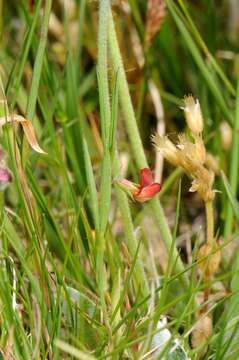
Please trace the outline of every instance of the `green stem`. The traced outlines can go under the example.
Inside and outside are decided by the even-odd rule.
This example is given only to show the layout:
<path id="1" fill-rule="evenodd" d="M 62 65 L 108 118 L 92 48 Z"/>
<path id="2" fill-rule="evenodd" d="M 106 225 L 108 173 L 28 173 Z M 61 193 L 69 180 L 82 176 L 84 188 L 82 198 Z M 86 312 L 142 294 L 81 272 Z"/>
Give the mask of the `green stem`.
<path id="1" fill-rule="evenodd" d="M 86 6 L 86 0 L 81 0 L 80 4 L 79 13 L 79 20 L 78 39 L 77 43 L 76 60 L 76 66 L 77 66 L 76 71 L 77 81 L 78 79 L 77 85 L 82 75 L 82 55 L 83 35 L 83 30 L 85 18 Z"/>
<path id="2" fill-rule="evenodd" d="M 214 243 L 214 223 L 213 206 L 213 202 L 214 201 L 210 200 L 205 202 L 206 217 L 207 223 L 207 246 L 208 244 L 210 253 L 213 249 Z M 212 278 L 212 274 L 210 274 L 208 270 L 211 259 L 209 258 L 207 262 L 206 263 L 204 273 L 204 281 L 206 286 L 204 290 L 204 300 L 205 304 L 202 310 L 203 312 L 207 312 L 208 306 L 207 302 L 211 291 L 211 287 L 209 283 L 211 276 Z"/>
<path id="3" fill-rule="evenodd" d="M 124 69 L 119 47 L 117 39 L 113 20 L 112 13 L 110 13 L 109 24 L 109 43 L 111 59 L 113 64 L 114 70 L 116 73 L 118 70 L 119 93 L 119 97 L 122 111 L 126 125 L 132 148 L 135 158 L 138 167 L 142 168 L 147 166 L 147 162 L 139 132 L 132 103 L 131 100 L 127 81 L 126 76 Z"/>
<path id="4" fill-rule="evenodd" d="M 109 95 L 108 76 L 107 49 L 107 29 L 110 10 L 109 1 L 102 1 L 100 3 L 99 25 L 98 42 L 98 73 L 101 102 L 102 131 L 104 147 L 104 159 L 109 145 L 110 125 L 111 116 Z M 119 188 L 116 191 L 117 198 L 128 243 L 130 253 L 133 259 L 135 255 L 137 247 L 137 240 L 136 240 L 127 197 Z M 135 267 L 135 277 L 137 284 L 141 290 L 141 293 L 146 297 L 149 293 L 149 289 L 142 263 L 138 258 Z M 114 158 L 114 173 L 116 177 L 119 174 L 120 168 L 117 152 Z M 126 85 L 126 89 L 122 89 L 122 91 L 128 91 L 128 87 Z M 130 102 L 131 109 L 128 111 L 134 112 Z M 101 251 L 103 251 L 102 245 L 100 247 Z M 100 215 L 103 212 L 100 208 Z M 101 254 L 100 260 L 103 261 Z M 143 152 L 141 156 L 145 156 Z M 146 158 L 143 159 L 146 163 Z M 110 188 L 108 192 L 110 194 Z M 112 108 L 113 110 L 113 103 Z"/>
<path id="5" fill-rule="evenodd" d="M 134 230 L 134 226 L 132 221 L 130 209 L 128 202 L 127 196 L 124 191 L 123 191 L 118 187 L 116 187 L 116 193 L 117 201 L 122 218 L 124 229 L 127 239 L 127 243 L 132 260 L 136 253 L 138 245 Z M 149 288 L 147 280 L 141 259 L 137 258 L 135 265 L 134 277 L 138 286 L 140 289 L 143 296 L 148 296 L 149 292 Z M 114 162 L 114 166 L 113 171 L 116 178 L 120 175 L 120 162 L 116 151 Z"/>
<path id="6" fill-rule="evenodd" d="M 40 39 L 39 44 L 36 55 L 36 59 L 34 65 L 33 75 L 30 93 L 28 101 L 26 113 L 26 117 L 30 120 L 33 120 L 34 115 L 35 111 L 38 93 L 39 86 L 42 70 L 47 40 L 48 27 L 51 9 L 52 4 L 52 0 L 47 0 L 45 4 L 45 7 L 41 29 Z"/>
<path id="7" fill-rule="evenodd" d="M 118 71 L 119 93 L 119 97 L 122 111 L 133 152 L 134 157 L 138 167 L 141 168 L 148 167 L 147 161 L 141 140 L 133 107 L 130 95 L 127 81 L 120 52 L 113 20 L 112 14 L 110 11 L 109 24 L 109 44 L 112 63 L 114 71 Z M 156 199 L 151 201 L 153 211 L 157 222 L 158 222 L 161 234 L 166 246 L 168 252 L 169 254 L 172 242 L 172 236 L 162 208 L 158 200 Z M 173 252 L 174 261 L 178 258 L 176 262 L 175 271 L 180 273 L 184 268 L 182 262 L 176 249 L 176 247 Z M 184 276 L 184 284 L 188 283 L 186 276 Z"/>
<path id="8" fill-rule="evenodd" d="M 41 29 L 40 39 L 36 54 L 32 79 L 31 87 L 27 105 L 26 114 L 26 118 L 33 122 L 37 101 L 39 86 L 42 72 L 43 64 L 45 53 L 47 41 L 48 27 L 52 4 L 52 0 L 46 0 L 42 24 Z M 24 138 L 22 146 L 22 162 L 24 168 L 27 161 L 28 156 L 28 144 Z"/>
<path id="9" fill-rule="evenodd" d="M 237 190 L 238 182 L 238 178 L 239 156 L 239 137 L 238 133 L 239 129 L 239 81 L 238 79 L 237 88 L 236 108 L 233 133 L 232 148 L 231 153 L 230 170 L 229 177 L 231 188 L 233 194 L 236 194 Z M 233 210 L 230 201 L 228 200 L 226 207 L 226 215 L 224 232 L 224 236 L 226 237 L 231 233 L 233 222 Z"/>
<path id="10" fill-rule="evenodd" d="M 100 0 L 99 5 L 98 41 L 98 80 L 100 103 L 100 115 L 102 133 L 104 148 L 103 160 L 101 172 L 101 196 L 99 218 L 100 224 L 100 228 L 97 234 L 96 247 L 96 269 L 97 283 L 99 290 L 102 308 L 105 316 L 105 320 L 107 320 L 105 297 L 106 285 L 106 280 L 104 264 L 105 242 L 105 235 L 110 204 L 111 182 L 111 169 L 110 156 L 108 147 L 109 141 L 109 134 L 111 114 L 110 103 L 108 79 L 107 45 L 107 36 L 109 13 L 110 5 L 109 0 Z"/>
<path id="11" fill-rule="evenodd" d="M 97 65 L 98 71 L 98 80 L 100 81 L 101 87 L 100 91 L 101 103 L 102 105 L 100 109 L 101 113 L 101 122 L 103 142 L 105 146 L 108 144 L 111 114 L 110 107 L 110 100 L 108 80 L 108 73 L 107 50 L 107 32 L 108 28 L 110 4 L 109 0 L 100 0 L 99 11 L 98 37 L 98 61 Z"/>

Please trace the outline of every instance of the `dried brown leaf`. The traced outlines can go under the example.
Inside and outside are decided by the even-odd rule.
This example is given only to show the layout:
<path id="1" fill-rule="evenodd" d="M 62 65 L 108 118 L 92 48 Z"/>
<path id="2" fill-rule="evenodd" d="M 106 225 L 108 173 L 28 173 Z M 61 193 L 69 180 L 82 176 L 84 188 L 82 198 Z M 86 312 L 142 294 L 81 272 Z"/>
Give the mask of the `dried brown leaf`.
<path id="1" fill-rule="evenodd" d="M 0 126 L 2 126 L 6 124 L 7 123 L 17 123 L 21 124 L 22 127 L 28 142 L 32 149 L 39 153 L 43 154 L 47 154 L 46 153 L 40 146 L 37 140 L 34 128 L 31 122 L 23 117 L 19 115 L 14 115 L 10 116 L 0 117 Z"/>

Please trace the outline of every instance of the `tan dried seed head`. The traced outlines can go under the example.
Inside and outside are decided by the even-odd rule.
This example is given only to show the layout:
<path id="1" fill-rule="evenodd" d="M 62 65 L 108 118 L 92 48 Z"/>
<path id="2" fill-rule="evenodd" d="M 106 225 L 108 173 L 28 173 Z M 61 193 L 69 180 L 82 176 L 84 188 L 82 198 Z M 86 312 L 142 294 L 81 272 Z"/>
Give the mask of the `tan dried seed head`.
<path id="1" fill-rule="evenodd" d="M 165 0 L 148 0 L 147 13 L 146 26 L 145 39 L 145 43 L 149 46 L 157 32 L 158 32 L 163 22 L 166 15 L 166 5 Z"/>
<path id="2" fill-rule="evenodd" d="M 162 153 L 162 154 L 172 165 L 177 166 L 181 166 L 180 160 L 179 151 L 173 143 L 169 140 L 167 136 L 161 136 L 157 134 L 151 138 L 157 150 Z"/>
<path id="3" fill-rule="evenodd" d="M 192 347 L 195 348 L 196 348 L 204 343 L 209 339 L 212 334 L 212 318 L 208 315 L 203 317 L 199 320 L 198 321 L 194 330 L 192 334 Z"/>
<path id="4" fill-rule="evenodd" d="M 231 146 L 232 142 L 232 130 L 229 124 L 225 121 L 224 121 L 220 124 L 220 127 L 221 143 L 224 150 L 229 150 Z"/>
<path id="5" fill-rule="evenodd" d="M 208 153 L 207 152 L 206 157 L 205 165 L 210 169 L 216 174 L 218 174 L 220 171 L 219 161 L 217 157 L 216 157 L 210 153 Z"/>
<path id="6" fill-rule="evenodd" d="M 204 244 L 199 250 L 198 255 L 198 260 L 205 258 L 205 259 L 199 262 L 198 266 L 202 271 L 206 271 L 206 274 L 210 276 L 211 275 L 215 274 L 219 267 L 220 262 L 221 258 L 221 252 L 219 248 L 213 248 L 209 245 Z"/>
<path id="7" fill-rule="evenodd" d="M 198 134 L 202 133 L 203 129 L 203 119 L 200 106 L 198 99 L 194 100 L 193 96 L 190 95 L 184 98 L 184 105 L 182 108 L 184 111 L 185 116 L 187 124 L 189 128 L 193 134 Z"/>

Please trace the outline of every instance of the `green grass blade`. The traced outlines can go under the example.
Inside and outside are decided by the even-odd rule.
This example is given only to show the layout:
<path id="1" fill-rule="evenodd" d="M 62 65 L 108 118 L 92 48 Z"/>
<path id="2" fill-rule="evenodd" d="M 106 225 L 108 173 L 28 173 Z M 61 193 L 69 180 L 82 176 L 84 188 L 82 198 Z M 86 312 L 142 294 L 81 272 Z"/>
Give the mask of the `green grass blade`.
<path id="1" fill-rule="evenodd" d="M 237 92 L 236 105 L 233 130 L 233 137 L 231 153 L 230 170 L 229 176 L 230 186 L 230 196 L 229 198 L 231 202 L 233 200 L 233 204 L 235 204 L 235 202 L 232 198 L 231 192 L 236 195 L 238 184 L 239 161 L 239 139 L 238 135 L 239 127 L 239 82 L 238 80 L 237 88 Z M 229 201 L 226 206 L 227 206 L 226 217 L 225 221 L 224 236 L 228 236 L 231 232 L 233 219 L 233 210 L 229 203 Z M 227 187 L 227 193 L 228 191 L 228 185 Z M 225 177 L 222 178 L 225 180 Z M 225 181 L 224 184 L 225 186 Z"/>

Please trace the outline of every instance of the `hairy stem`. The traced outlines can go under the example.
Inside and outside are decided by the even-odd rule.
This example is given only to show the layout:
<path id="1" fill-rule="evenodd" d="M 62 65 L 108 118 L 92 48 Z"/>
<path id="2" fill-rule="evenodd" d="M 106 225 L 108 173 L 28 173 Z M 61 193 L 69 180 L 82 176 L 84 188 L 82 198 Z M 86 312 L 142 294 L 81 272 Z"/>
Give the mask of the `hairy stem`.
<path id="1" fill-rule="evenodd" d="M 131 257 L 134 258 L 137 248 L 137 239 L 135 234 L 134 227 L 128 202 L 127 195 L 118 187 L 116 187 L 116 195 L 119 208 L 122 218 L 124 229 L 127 239 L 127 243 Z M 147 296 L 149 293 L 149 288 L 147 280 L 142 262 L 139 257 L 136 261 L 134 275 L 137 285 L 140 289 L 143 296 Z M 115 153 L 113 173 L 116 177 L 120 175 L 120 163 L 119 158 L 117 152 Z"/>
<path id="2" fill-rule="evenodd" d="M 108 143 L 110 122 L 111 114 L 109 93 L 108 76 L 107 47 L 107 36 L 109 12 L 110 5 L 109 0 L 100 0 L 99 7 L 98 39 L 98 80 L 100 100 L 100 117 L 104 148 L 104 154 L 101 175 L 101 192 L 100 215 L 100 230 L 97 234 L 96 251 L 96 270 L 97 282 L 100 294 L 101 304 L 106 317 L 105 291 L 106 285 L 106 280 L 104 264 L 105 242 L 105 234 L 110 203 L 111 177 L 111 170 L 109 158 Z"/>
<path id="3" fill-rule="evenodd" d="M 112 13 L 110 11 L 109 24 L 109 46 L 111 59 L 114 71 L 118 71 L 119 91 L 119 97 L 122 111 L 130 141 L 134 157 L 138 167 L 141 168 L 148 167 L 148 165 L 141 140 L 133 107 L 129 91 L 129 89 L 123 64 L 119 47 L 116 34 Z M 161 235 L 165 243 L 168 252 L 169 254 L 172 242 L 172 236 L 163 210 L 158 200 L 155 199 L 151 201 L 152 210 L 159 225 Z M 174 261 L 176 262 L 175 269 L 176 272 L 183 272 L 184 267 L 176 248 L 175 248 L 173 252 Z M 187 277 L 183 275 L 183 281 L 185 285 L 188 283 Z"/>

